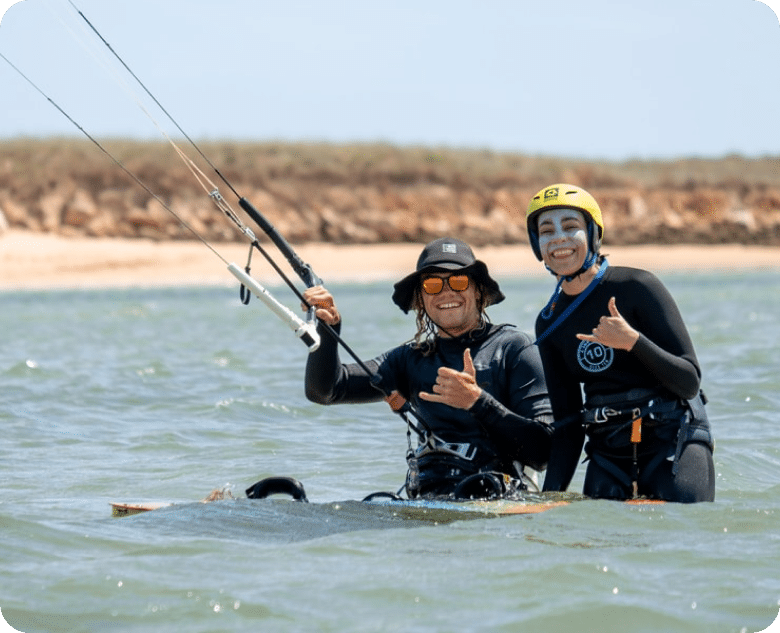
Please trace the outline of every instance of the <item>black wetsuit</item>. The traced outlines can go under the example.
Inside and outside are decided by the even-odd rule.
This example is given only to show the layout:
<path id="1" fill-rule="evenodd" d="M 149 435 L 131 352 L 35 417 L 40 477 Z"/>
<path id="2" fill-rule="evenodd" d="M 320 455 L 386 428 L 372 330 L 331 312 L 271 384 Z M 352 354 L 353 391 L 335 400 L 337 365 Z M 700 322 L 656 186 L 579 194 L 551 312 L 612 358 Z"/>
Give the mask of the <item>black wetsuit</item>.
<path id="1" fill-rule="evenodd" d="M 376 374 L 375 380 L 380 391 L 357 364 L 340 364 L 336 342 L 324 331 L 320 348 L 309 355 L 306 368 L 306 394 L 309 399 L 321 404 L 380 402 L 385 394 L 396 390 L 412 404 L 429 429 L 441 440 L 452 445 L 467 461 L 451 461 L 448 455 L 434 451 L 419 460 L 420 477 L 429 483 L 422 486 L 422 492 L 447 493 L 460 475 L 466 476 L 474 472 L 493 470 L 508 472 L 513 459 L 536 469 L 544 468 L 549 457 L 552 418 L 538 350 L 529 337 L 513 326 L 488 324 L 483 328 L 454 339 L 436 337 L 435 353 L 425 356 L 411 342 L 399 346 L 366 363 Z M 463 355 L 466 348 L 470 349 L 476 372 L 476 381 L 484 392 L 469 411 L 423 400 L 418 395 L 422 391 L 431 393 L 440 367 L 463 370 Z M 454 477 L 440 477 L 443 470 L 452 471 L 458 471 Z"/>
<path id="2" fill-rule="evenodd" d="M 701 374 L 694 348 L 675 302 L 663 284 L 650 272 L 624 267 L 608 267 L 600 282 L 585 299 L 540 345 L 555 422 L 553 450 L 544 485 L 545 490 L 564 490 L 568 487 L 580 456 L 586 432 L 589 440 L 586 450 L 589 460 L 583 492 L 589 496 L 621 499 L 630 497 L 638 474 L 639 494 L 674 501 L 700 501 L 714 499 L 714 468 L 712 460 L 712 441 L 706 417 L 692 417 L 688 401 L 699 398 Z M 633 349 L 628 352 L 577 339 L 576 334 L 591 334 L 602 316 L 609 316 L 608 302 L 614 295 L 619 313 L 641 334 Z M 562 293 L 550 318 L 537 317 L 536 332 L 540 336 L 577 297 Z M 638 456 L 635 464 L 631 435 L 633 412 L 642 410 L 641 442 L 635 444 Z M 686 435 L 677 438 L 681 427 Z"/>

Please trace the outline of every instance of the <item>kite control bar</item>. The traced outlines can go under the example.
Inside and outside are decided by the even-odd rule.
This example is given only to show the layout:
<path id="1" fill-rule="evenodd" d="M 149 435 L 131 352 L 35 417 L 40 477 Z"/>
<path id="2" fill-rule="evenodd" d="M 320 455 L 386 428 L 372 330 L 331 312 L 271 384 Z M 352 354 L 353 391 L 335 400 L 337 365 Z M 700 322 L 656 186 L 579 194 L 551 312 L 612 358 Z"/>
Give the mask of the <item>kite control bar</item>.
<path id="1" fill-rule="evenodd" d="M 236 264 L 232 263 L 227 268 L 244 286 L 250 290 L 274 312 L 283 322 L 287 324 L 302 341 L 307 345 L 310 353 L 318 349 L 320 344 L 320 337 L 316 327 L 316 323 L 303 321 L 292 311 L 277 300 L 261 285 Z"/>

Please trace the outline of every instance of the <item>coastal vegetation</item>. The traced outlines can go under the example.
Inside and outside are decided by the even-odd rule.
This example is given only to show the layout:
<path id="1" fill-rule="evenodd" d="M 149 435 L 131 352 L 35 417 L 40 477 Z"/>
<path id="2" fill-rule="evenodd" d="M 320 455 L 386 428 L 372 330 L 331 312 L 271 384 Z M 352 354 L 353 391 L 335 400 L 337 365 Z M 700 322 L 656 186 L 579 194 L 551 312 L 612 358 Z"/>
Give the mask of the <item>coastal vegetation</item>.
<path id="1" fill-rule="evenodd" d="M 605 244 L 722 243 L 780 245 L 780 157 L 747 158 L 736 155 L 714 158 L 683 158 L 672 160 L 592 161 L 471 149 L 393 146 L 386 144 L 348 144 L 202 141 L 197 146 L 243 197 L 251 201 L 292 243 L 319 242 L 346 244 L 422 242 L 450 233 L 480 246 L 525 243 L 524 215 L 529 199 L 542 187 L 559 181 L 586 187 L 598 199 L 607 220 Z M 193 239 L 193 233 L 163 207 L 159 200 L 207 240 L 232 241 L 243 239 L 211 201 L 208 192 L 216 185 L 235 210 L 239 208 L 229 189 L 189 143 L 176 141 L 204 173 L 203 186 L 168 143 L 100 139 L 108 151 L 160 199 L 155 199 L 90 141 L 68 138 L 7 140 L 0 142 L 0 226 L 70 236 L 141 237 L 155 239 Z"/>

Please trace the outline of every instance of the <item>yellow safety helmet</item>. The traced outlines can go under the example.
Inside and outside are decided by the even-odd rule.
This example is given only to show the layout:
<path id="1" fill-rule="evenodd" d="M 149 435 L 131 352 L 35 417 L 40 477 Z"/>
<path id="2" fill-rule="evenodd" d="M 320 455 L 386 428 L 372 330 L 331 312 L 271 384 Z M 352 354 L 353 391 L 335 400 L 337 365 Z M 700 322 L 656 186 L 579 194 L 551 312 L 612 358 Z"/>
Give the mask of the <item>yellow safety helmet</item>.
<path id="1" fill-rule="evenodd" d="M 529 239 L 535 255 L 541 261 L 542 257 L 539 245 L 539 238 L 537 222 L 538 215 L 543 211 L 561 208 L 569 208 L 577 210 L 583 213 L 588 224 L 589 244 L 592 254 L 597 254 L 600 249 L 604 230 L 604 226 L 600 207 L 591 194 L 579 187 L 563 183 L 559 183 L 546 187 L 538 192 L 532 199 L 528 207 L 526 220 Z M 593 229 L 594 224 L 598 230 Z"/>

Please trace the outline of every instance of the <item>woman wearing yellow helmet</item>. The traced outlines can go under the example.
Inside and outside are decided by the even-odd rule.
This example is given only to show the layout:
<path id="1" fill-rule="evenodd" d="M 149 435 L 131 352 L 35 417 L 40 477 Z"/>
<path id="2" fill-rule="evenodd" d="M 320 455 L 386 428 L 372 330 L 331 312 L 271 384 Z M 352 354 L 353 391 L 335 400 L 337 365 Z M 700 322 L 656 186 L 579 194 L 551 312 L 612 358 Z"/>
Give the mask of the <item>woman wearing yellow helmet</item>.
<path id="1" fill-rule="evenodd" d="M 597 201 L 586 190 L 565 183 L 543 188 L 529 203 L 527 225 L 532 250 L 558 280 L 555 292 L 536 320 L 536 332 L 555 420 L 552 453 L 544 483 L 545 490 L 565 490 L 571 482 L 586 439 L 585 451 L 589 461 L 582 492 L 591 497 L 622 499 L 640 496 L 682 502 L 712 501 L 714 497 L 713 443 L 700 389 L 701 372 L 690 337 L 675 302 L 663 284 L 650 272 L 626 267 L 610 267 L 600 251 L 605 225 Z"/>

